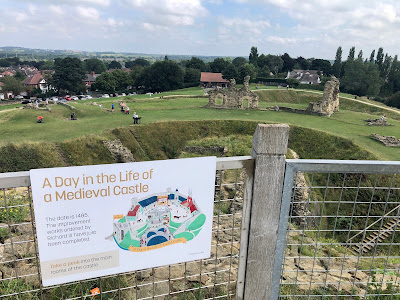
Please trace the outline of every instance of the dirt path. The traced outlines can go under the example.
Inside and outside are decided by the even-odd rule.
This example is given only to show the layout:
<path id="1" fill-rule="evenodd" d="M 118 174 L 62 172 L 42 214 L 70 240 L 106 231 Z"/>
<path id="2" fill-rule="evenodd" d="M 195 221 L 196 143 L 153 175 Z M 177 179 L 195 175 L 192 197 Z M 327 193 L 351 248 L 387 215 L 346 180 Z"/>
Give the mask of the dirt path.
<path id="1" fill-rule="evenodd" d="M 0 113 L 9 112 L 14 110 L 18 110 L 23 108 L 13 108 L 11 109 L 0 110 Z"/>

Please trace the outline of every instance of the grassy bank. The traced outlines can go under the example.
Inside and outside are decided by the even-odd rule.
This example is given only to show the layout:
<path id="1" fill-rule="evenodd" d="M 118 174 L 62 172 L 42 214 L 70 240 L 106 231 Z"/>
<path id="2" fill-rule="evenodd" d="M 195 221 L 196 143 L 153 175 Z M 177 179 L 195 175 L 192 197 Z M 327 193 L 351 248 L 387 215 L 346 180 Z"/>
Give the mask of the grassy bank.
<path id="1" fill-rule="evenodd" d="M 258 122 L 233 120 L 224 121 L 196 121 L 174 122 L 161 122 L 138 126 L 121 127 L 110 130 L 101 135 L 88 135 L 69 139 L 60 143 L 55 142 L 27 143 L 18 145 L 8 144 L 0 148 L 0 172 L 22 171 L 37 168 L 64 166 L 101 164 L 116 163 L 115 159 L 103 144 L 104 140 L 120 139 L 125 147 L 131 150 L 136 161 L 177 158 L 181 153 L 186 145 L 206 139 L 206 145 L 214 144 L 218 146 L 228 146 L 231 155 L 250 155 L 250 142 Z M 291 126 L 289 141 L 289 146 L 303 158 L 350 159 L 376 159 L 374 155 L 358 146 L 349 140 L 322 132 L 310 129 L 295 126 Z"/>

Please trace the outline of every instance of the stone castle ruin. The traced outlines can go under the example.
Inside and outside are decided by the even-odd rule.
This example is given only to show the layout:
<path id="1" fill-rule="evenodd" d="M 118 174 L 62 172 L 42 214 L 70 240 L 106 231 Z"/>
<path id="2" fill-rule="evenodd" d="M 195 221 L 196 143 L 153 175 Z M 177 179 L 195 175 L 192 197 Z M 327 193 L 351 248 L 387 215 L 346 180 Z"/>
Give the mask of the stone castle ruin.
<path id="1" fill-rule="evenodd" d="M 244 86 L 240 90 L 236 88 L 236 83 L 235 79 L 230 79 L 230 87 L 226 90 L 220 89 L 216 89 L 208 92 L 209 96 L 209 102 L 207 107 L 222 108 L 238 108 L 243 109 L 247 108 L 256 109 L 258 108 L 258 95 L 249 89 L 249 84 L 250 76 L 246 76 L 244 79 Z M 247 107 L 244 107 L 244 102 L 245 100 L 249 101 Z M 222 98 L 221 104 L 217 103 L 218 98 Z"/>
<path id="2" fill-rule="evenodd" d="M 339 90 L 340 82 L 335 76 L 331 76 L 330 80 L 326 82 L 324 89 L 323 99 L 315 103 L 314 102 L 310 102 L 306 111 L 311 113 L 315 113 L 321 115 L 330 116 L 335 112 L 339 111 Z"/>

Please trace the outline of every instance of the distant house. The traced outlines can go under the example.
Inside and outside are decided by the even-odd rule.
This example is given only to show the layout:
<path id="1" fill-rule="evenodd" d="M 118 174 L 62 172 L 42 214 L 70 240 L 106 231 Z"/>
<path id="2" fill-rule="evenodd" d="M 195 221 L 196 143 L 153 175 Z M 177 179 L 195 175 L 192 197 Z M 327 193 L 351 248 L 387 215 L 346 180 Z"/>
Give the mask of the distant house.
<path id="1" fill-rule="evenodd" d="M 303 70 L 295 69 L 295 70 L 288 72 L 286 79 L 296 79 L 300 81 L 300 84 L 320 84 L 321 82 L 320 77 L 317 70 Z M 318 72 L 320 73 L 322 73 L 322 72 Z"/>
<path id="2" fill-rule="evenodd" d="M 12 98 L 13 97 L 13 93 L 8 91 L 5 91 L 3 90 L 4 84 L 3 82 L 0 82 L 0 100 Z"/>
<path id="3" fill-rule="evenodd" d="M 206 88 L 219 87 L 224 88 L 229 87 L 229 80 L 223 79 L 222 74 L 222 73 L 201 72 L 201 77 L 200 79 L 201 87 Z"/>
<path id="4" fill-rule="evenodd" d="M 101 75 L 100 74 L 96 74 L 93 72 L 89 74 L 86 74 L 86 78 L 83 80 L 85 84 L 86 87 L 88 88 L 92 87 L 91 86 L 95 81 L 97 76 Z"/>
<path id="5" fill-rule="evenodd" d="M 32 76 L 29 76 L 22 81 L 22 84 L 27 87 L 28 87 L 29 91 L 31 91 L 36 88 L 39 88 L 44 94 L 44 92 L 48 92 L 49 88 L 47 84 L 45 79 L 43 78 L 42 74 L 38 73 Z"/>

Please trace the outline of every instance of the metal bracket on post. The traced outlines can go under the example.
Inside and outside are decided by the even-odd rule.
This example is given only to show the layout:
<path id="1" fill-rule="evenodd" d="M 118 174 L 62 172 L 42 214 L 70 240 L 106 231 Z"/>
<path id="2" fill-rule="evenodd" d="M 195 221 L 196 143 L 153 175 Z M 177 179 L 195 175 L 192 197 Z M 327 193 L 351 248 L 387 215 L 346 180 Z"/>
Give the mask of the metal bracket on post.
<path id="1" fill-rule="evenodd" d="M 256 129 L 253 139 L 253 156 L 255 159 L 255 165 L 250 227 L 244 291 L 244 299 L 253 300 L 270 299 L 272 287 L 272 278 L 274 267 L 274 262 L 277 240 L 278 228 L 285 168 L 285 157 L 287 149 L 289 130 L 289 126 L 285 124 L 259 124 Z"/>

